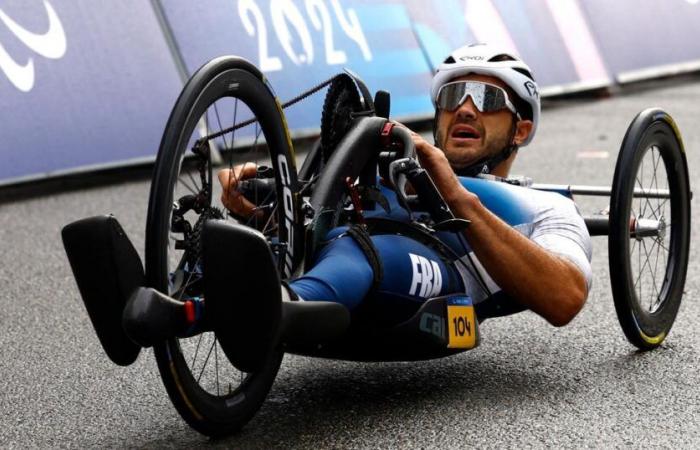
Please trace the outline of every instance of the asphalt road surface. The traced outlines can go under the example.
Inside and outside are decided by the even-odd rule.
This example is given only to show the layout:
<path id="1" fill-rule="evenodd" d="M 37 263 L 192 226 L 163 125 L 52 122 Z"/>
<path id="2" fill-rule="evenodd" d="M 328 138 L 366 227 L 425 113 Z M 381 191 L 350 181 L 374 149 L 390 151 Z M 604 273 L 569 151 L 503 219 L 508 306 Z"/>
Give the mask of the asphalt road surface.
<path id="1" fill-rule="evenodd" d="M 71 220 L 102 213 L 114 212 L 142 253 L 149 184 L 145 179 L 91 188 L 38 195 L 0 204 L 0 330 L 0 448 L 100 447 L 373 448 L 646 447 L 698 448 L 700 444 L 700 337 L 696 329 L 700 312 L 696 247 L 693 243 L 683 304 L 673 331 L 659 350 L 640 354 L 626 341 L 616 319 L 610 289 L 606 238 L 594 238 L 594 285 L 584 310 L 568 327 L 555 329 L 530 312 L 484 323 L 481 344 L 477 349 L 450 358 L 416 363 L 353 363 L 287 356 L 268 399 L 254 419 L 238 435 L 214 442 L 191 430 L 172 407 L 160 380 L 151 351 L 144 351 L 134 365 L 124 368 L 113 365 L 102 351 L 78 294 L 60 240 L 60 228 Z M 685 141 L 694 189 L 700 168 L 700 78 L 687 77 L 628 88 L 610 98 L 560 101 L 546 107 L 535 144 L 522 150 L 514 171 L 532 176 L 537 182 L 610 185 L 620 142 L 631 119 L 644 107 L 659 106 L 668 110 L 677 121 Z M 606 206 L 604 201 L 579 200 L 584 212 L 594 213 Z M 692 240 L 698 237 L 698 207 L 693 207 Z"/>

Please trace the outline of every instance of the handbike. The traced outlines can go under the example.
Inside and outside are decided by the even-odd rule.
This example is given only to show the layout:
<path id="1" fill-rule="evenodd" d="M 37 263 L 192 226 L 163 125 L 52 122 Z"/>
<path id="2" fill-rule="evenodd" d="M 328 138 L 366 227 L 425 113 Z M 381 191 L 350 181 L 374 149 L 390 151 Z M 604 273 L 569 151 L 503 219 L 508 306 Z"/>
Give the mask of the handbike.
<path id="1" fill-rule="evenodd" d="M 363 220 L 368 233 L 401 233 L 435 248 L 449 259 L 451 251 L 434 236 L 435 229 L 459 231 L 465 225 L 452 217 L 429 182 L 411 161 L 412 143 L 406 132 L 388 123 L 388 101 L 383 94 L 373 99 L 360 79 L 348 73 L 334 80 L 324 103 L 321 140 L 307 156 L 299 171 L 282 107 L 260 70 L 241 58 L 226 56 L 208 62 L 189 79 L 175 105 L 166 126 L 155 165 L 147 215 L 145 269 L 128 238 L 113 216 L 94 216 L 65 226 L 63 233 L 64 244 L 85 305 L 105 351 L 113 362 L 127 366 L 135 361 L 144 343 L 123 331 L 121 319 L 126 304 L 135 296 L 158 297 L 160 306 L 176 300 L 184 315 L 172 316 L 166 307 L 160 316 L 165 330 L 174 323 L 185 331 L 152 342 L 160 374 L 172 402 L 185 421 L 204 435 L 219 436 L 233 433 L 250 420 L 264 400 L 276 376 L 285 352 L 358 361 L 415 360 L 445 357 L 479 345 L 478 316 L 470 302 L 459 295 L 431 299 L 413 311 L 387 319 L 369 306 L 351 314 L 340 304 L 325 302 L 286 302 L 273 308 L 258 299 L 279 295 L 279 283 L 309 268 L 331 229 L 359 222 L 363 211 L 383 207 L 377 186 L 377 172 L 393 180 L 399 205 L 407 210 L 430 209 L 429 223 Z M 610 214 L 585 218 L 592 235 L 609 235 L 611 279 L 617 314 L 628 340 L 641 349 L 657 348 L 669 332 L 681 301 L 687 265 L 690 227 L 690 197 L 687 163 L 680 135 L 671 117 L 661 110 L 645 110 L 634 119 L 623 141 L 612 187 L 533 185 L 529 188 L 557 191 L 564 195 L 610 195 Z M 249 220 L 232 216 L 220 203 L 221 189 L 213 171 L 223 158 L 229 167 L 248 161 L 258 166 L 256 178 L 246 183 L 256 210 Z M 208 295 L 242 298 L 250 305 L 250 318 L 266 307 L 270 323 L 265 324 L 239 317 L 234 331 L 224 327 L 226 308 L 202 311 Z M 241 271 L 258 274 L 242 284 L 226 282 Z M 456 317 L 471 319 L 468 336 L 457 326 Z M 407 195 L 403 188 L 409 178 L 418 187 L 419 195 Z M 504 310 L 518 310 L 506 298 Z M 237 341 L 238 351 L 231 350 L 230 341 Z"/>

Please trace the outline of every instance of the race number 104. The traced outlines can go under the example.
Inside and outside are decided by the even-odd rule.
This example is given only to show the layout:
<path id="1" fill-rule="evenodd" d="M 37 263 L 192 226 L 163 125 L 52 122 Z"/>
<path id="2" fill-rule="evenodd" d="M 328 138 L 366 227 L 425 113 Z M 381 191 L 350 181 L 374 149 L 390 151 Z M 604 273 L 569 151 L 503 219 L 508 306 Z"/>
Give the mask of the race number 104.
<path id="1" fill-rule="evenodd" d="M 372 55 L 355 11 L 351 9 L 343 9 L 339 0 L 303 0 L 303 8 L 299 8 L 292 0 L 272 0 L 267 2 L 273 30 L 279 43 L 289 60 L 297 66 L 313 64 L 314 60 L 325 57 L 326 64 L 331 65 L 346 64 L 348 55 L 342 49 L 338 48 L 333 36 L 334 23 L 338 23 L 345 35 L 357 45 L 366 61 L 371 61 Z M 259 63 L 260 69 L 265 72 L 279 71 L 283 69 L 282 59 L 270 51 L 268 30 L 263 13 L 256 0 L 238 0 L 238 12 L 244 28 L 249 36 L 257 38 Z M 315 31 L 322 33 L 324 48 L 323 55 L 315 55 L 312 37 L 307 20 Z M 332 20 L 331 11 L 336 20 Z"/>
<path id="2" fill-rule="evenodd" d="M 476 344 L 476 333 L 474 315 L 474 310 L 472 306 L 468 306 L 448 305 L 448 348 L 473 348 Z"/>

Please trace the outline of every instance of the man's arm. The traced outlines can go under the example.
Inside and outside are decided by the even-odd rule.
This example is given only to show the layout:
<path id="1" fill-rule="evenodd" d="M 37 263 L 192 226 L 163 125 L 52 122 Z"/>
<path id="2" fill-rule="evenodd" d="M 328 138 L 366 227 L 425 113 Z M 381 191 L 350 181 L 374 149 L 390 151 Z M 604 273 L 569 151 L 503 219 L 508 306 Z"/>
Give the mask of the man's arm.
<path id="1" fill-rule="evenodd" d="M 487 209 L 475 194 L 468 191 L 462 186 L 442 151 L 428 143 L 417 134 L 412 133 L 417 153 L 423 166 L 430 174 L 439 190 L 456 217 L 470 220 L 471 224 L 464 233 L 472 249 L 493 280 L 508 294 L 555 326 L 562 326 L 570 322 L 583 306 L 587 296 L 587 285 L 583 274 L 573 263 L 541 247 L 515 230 Z"/>

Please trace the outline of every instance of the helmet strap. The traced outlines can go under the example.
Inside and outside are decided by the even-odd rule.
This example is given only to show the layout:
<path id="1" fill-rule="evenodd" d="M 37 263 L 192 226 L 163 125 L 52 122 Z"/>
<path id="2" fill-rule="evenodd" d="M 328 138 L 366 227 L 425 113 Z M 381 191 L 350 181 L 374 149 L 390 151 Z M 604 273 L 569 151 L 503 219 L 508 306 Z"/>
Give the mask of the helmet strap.
<path id="1" fill-rule="evenodd" d="M 437 137 L 437 131 L 438 123 L 439 111 L 441 111 L 437 108 L 436 107 L 434 117 L 432 123 L 432 129 L 434 142 L 435 146 L 438 146 Z"/>

